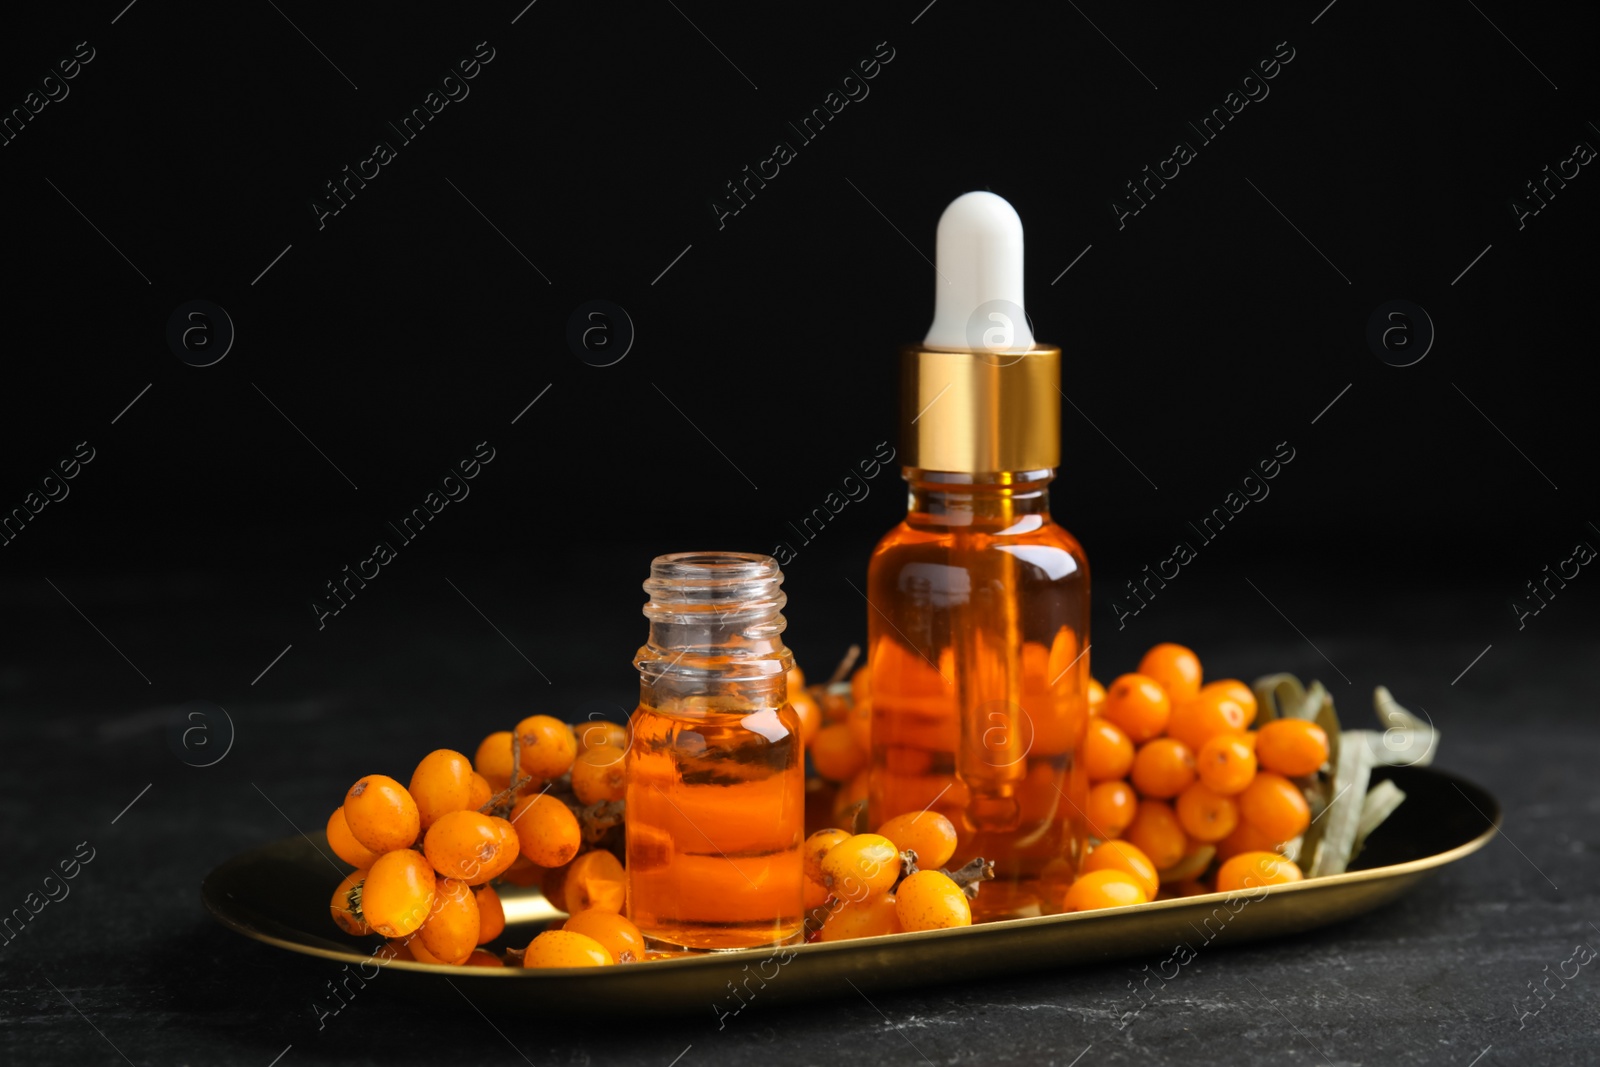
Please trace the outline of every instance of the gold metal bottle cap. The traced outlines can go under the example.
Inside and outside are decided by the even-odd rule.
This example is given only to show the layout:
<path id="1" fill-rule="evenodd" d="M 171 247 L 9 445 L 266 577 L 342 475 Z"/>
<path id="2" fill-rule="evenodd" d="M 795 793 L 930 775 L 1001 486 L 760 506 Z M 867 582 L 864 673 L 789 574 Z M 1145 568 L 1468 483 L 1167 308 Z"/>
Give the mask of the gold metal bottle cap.
<path id="1" fill-rule="evenodd" d="M 922 470 L 975 474 L 1055 468 L 1060 460 L 1060 348 L 1040 345 L 1024 353 L 943 351 L 911 346 L 902 350 L 901 403 L 902 464 Z"/>

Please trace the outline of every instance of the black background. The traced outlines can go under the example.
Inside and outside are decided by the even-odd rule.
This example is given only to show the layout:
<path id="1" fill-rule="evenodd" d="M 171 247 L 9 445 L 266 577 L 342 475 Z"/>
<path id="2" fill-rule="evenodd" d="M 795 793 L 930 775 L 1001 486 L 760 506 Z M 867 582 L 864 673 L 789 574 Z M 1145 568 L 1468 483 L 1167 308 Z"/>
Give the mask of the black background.
<path id="1" fill-rule="evenodd" d="M 95 57 L 0 155 L 6 206 L 0 506 L 9 513 L 80 440 L 96 458 L 0 552 L 5 811 L 17 869 L 0 878 L 7 908 L 83 836 L 106 843 L 79 903 L 50 908 L 3 960 L 6 1028 L 24 1060 L 112 1052 L 44 983 L 64 988 L 135 1062 L 265 1062 L 291 1041 L 295 1058 L 421 1055 L 428 1030 L 412 1018 L 396 1046 L 317 1045 L 296 992 L 318 973 L 209 926 L 196 901 L 197 878 L 231 852 L 320 819 L 344 783 L 375 768 L 398 774 L 429 747 L 462 746 L 532 710 L 626 709 L 649 558 L 669 550 L 789 546 L 790 644 L 814 675 L 863 634 L 865 558 L 905 505 L 892 465 L 808 545 L 790 529 L 896 430 L 896 348 L 921 336 L 931 315 L 933 227 L 947 201 L 975 187 L 1007 196 L 1028 229 L 1028 306 L 1038 337 L 1064 348 L 1063 461 L 1053 511 L 1085 544 L 1096 577 L 1096 675 L 1109 680 L 1157 639 L 1190 642 L 1216 675 L 1291 669 L 1338 683 L 1348 719 L 1377 682 L 1461 725 L 1442 762 L 1570 822 L 1521 831 L 1530 862 L 1593 855 L 1592 796 L 1578 756 L 1594 752 L 1589 580 L 1580 575 L 1520 630 L 1510 599 L 1599 533 L 1592 491 L 1592 166 L 1519 226 L 1511 202 L 1580 140 L 1597 145 L 1592 16 L 1495 4 L 1142 6 L 937 3 L 768 5 L 346 5 L 337 11 L 267 1 L 228 8 L 121 1 L 8 18 L 0 49 L 0 108 L 16 105 L 84 40 Z M 1476 909 L 1542 890 L 1552 910 L 1464 1010 L 1487 1017 L 1563 949 L 1585 910 L 1496 844 L 1507 885 L 1460 883 Z M 312 601 L 482 440 L 496 458 L 417 540 L 320 630 Z M 1123 583 L 1160 559 L 1283 441 L 1296 458 L 1142 613 L 1120 619 L 1111 606 Z M 1261 60 L 1294 50 L 1268 88 L 1120 230 L 1111 202 Z M 1316 1032 L 1334 1060 L 1466 1061 L 1505 1027 L 1487 1021 L 1447 1055 L 1421 1038 L 1389 1046 L 1404 1016 L 1362 1033 Z M 172 758 L 160 726 L 195 698 L 227 707 L 239 734 L 227 762 L 200 771 Z M 195 298 L 222 306 L 238 332 L 226 359 L 193 368 L 167 346 L 168 316 Z M 1400 298 L 1424 307 L 1438 335 L 1421 363 L 1392 367 L 1365 340 L 1373 309 Z M 624 307 L 638 335 L 620 363 L 591 367 L 567 343 L 570 316 L 591 299 Z M 987 1044 L 926 1050 L 931 1057 L 1070 1059 L 1084 1043 L 1024 1013 Z M 387 131 L 482 41 L 494 58 L 410 145 Z M 788 130 L 863 59 L 894 56 L 811 144 Z M 310 203 L 382 138 L 398 155 L 320 229 Z M 720 228 L 712 200 L 781 139 L 798 157 Z M 1107 1012 L 1124 976 L 1112 966 L 1097 979 L 1011 992 Z M 781 1014 L 773 1020 L 796 1063 L 828 1058 L 826 1037 Z M 1267 1012 L 1202 1023 L 1200 1010 L 1175 1026 L 1273 1026 L 1250 1050 L 1294 1044 Z M 583 1053 L 665 1063 L 690 1037 Z M 1375 945 L 1431 916 L 1418 906 L 1362 933 Z M 1542 1056 L 1577 1056 L 1574 1031 L 1544 1026 Z M 1581 988 L 1563 1009 L 1572 1027 L 1596 1002 Z M 874 1056 L 909 1054 L 894 1036 L 866 1036 Z M 858 1003 L 840 1034 L 883 1026 Z M 542 1063 L 582 1058 L 546 1033 Z M 1556 753 L 1528 733 L 1539 722 L 1569 741 Z M 1423 963 L 1440 968 L 1458 941 L 1435 939 Z M 108 819 L 147 782 L 154 788 L 112 829 Z M 965 1018 L 960 995 L 920 1007 Z M 1370 959 L 1349 988 L 1399 965 Z M 367 1026 L 407 1009 L 378 1001 Z M 695 1055 L 739 1052 L 707 1036 Z M 472 1057 L 511 1053 L 492 1036 Z"/>

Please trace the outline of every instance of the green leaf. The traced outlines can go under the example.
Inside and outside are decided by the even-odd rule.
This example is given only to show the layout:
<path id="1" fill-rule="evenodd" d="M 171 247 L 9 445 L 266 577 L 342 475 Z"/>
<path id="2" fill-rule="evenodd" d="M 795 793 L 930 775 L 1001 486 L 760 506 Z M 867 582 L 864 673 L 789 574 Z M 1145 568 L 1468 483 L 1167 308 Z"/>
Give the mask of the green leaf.
<path id="1" fill-rule="evenodd" d="M 1368 836 L 1404 802 L 1406 794 L 1391 781 L 1385 780 L 1370 788 L 1363 804 L 1355 844 L 1355 854 L 1359 854 Z"/>

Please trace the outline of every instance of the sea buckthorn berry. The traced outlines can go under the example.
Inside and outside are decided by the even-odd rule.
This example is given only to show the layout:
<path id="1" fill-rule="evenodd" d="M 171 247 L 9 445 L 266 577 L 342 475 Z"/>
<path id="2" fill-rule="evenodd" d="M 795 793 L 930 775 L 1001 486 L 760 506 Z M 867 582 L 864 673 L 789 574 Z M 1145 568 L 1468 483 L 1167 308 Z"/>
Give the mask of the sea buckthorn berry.
<path id="1" fill-rule="evenodd" d="M 518 723 L 515 731 L 521 742 L 521 770 L 538 779 L 558 778 L 571 768 L 577 753 L 577 739 L 572 727 L 550 715 L 534 715 Z"/>
<path id="2" fill-rule="evenodd" d="M 521 851 L 520 838 L 515 827 L 507 819 L 497 816 L 492 816 L 491 821 L 499 833 L 504 847 L 499 859 L 490 865 L 486 871 L 487 877 L 480 877 L 471 883 L 475 885 L 485 884 L 488 880 L 502 877 L 517 860 L 521 859 Z"/>
<path id="3" fill-rule="evenodd" d="M 1257 758 L 1250 736 L 1243 732 L 1227 731 L 1213 736 L 1202 745 L 1196 757 L 1196 771 L 1201 782 L 1214 793 L 1232 796 L 1244 790 L 1254 778 L 1257 771 Z"/>
<path id="4" fill-rule="evenodd" d="M 1195 696 L 1201 689 L 1202 669 L 1198 656 L 1187 647 L 1172 643 L 1162 643 L 1154 646 L 1145 653 L 1138 666 L 1138 673 L 1153 679 L 1165 689 L 1174 705 Z"/>
<path id="5" fill-rule="evenodd" d="M 1140 747 L 1135 757 L 1130 777 L 1135 788 L 1142 796 L 1164 799 L 1174 797 L 1194 781 L 1196 772 L 1193 750 L 1182 742 L 1170 737 L 1162 737 L 1149 741 Z"/>
<path id="6" fill-rule="evenodd" d="M 1094 716 L 1089 719 L 1084 742 L 1080 752 L 1080 757 L 1090 782 L 1109 781 L 1126 777 L 1133 765 L 1135 751 L 1131 740 L 1121 728 L 1099 716 Z"/>
<path id="7" fill-rule="evenodd" d="M 628 747 L 628 732 L 625 726 L 606 720 L 592 719 L 577 726 L 575 731 L 580 754 L 594 748 L 609 746 L 626 751 Z"/>
<path id="8" fill-rule="evenodd" d="M 563 886 L 565 910 L 572 914 L 593 910 L 621 913 L 626 905 L 626 878 L 624 866 L 612 852 L 602 849 L 596 849 L 578 856 L 568 867 Z"/>
<path id="9" fill-rule="evenodd" d="M 961 887 L 940 869 L 922 869 L 902 880 L 894 895 L 896 915 L 904 931 L 915 931 L 970 926 L 972 922 L 970 903 Z"/>
<path id="10" fill-rule="evenodd" d="M 466 966 L 495 967 L 505 967 L 504 961 L 499 956 L 480 948 L 474 950 L 465 962 Z"/>
<path id="11" fill-rule="evenodd" d="M 468 884 L 452 878 L 438 879 L 435 898 L 432 907 L 417 936 L 435 957 L 448 964 L 462 964 L 479 943 L 480 915 L 477 900 Z"/>
<path id="12" fill-rule="evenodd" d="M 866 767 L 869 755 L 858 746 L 848 722 L 829 725 L 822 728 L 813 739 L 809 752 L 818 775 L 835 782 L 846 782 Z"/>
<path id="13" fill-rule="evenodd" d="M 894 895 L 885 893 L 858 901 L 840 901 L 829 912 L 820 929 L 819 941 L 829 942 L 904 932 L 898 913 L 897 899 Z"/>
<path id="14" fill-rule="evenodd" d="M 1092 849 L 1084 862 L 1083 869 L 1085 873 L 1100 870 L 1116 870 L 1132 876 L 1139 884 L 1147 899 L 1154 899 L 1159 888 L 1159 879 L 1157 868 L 1147 855 L 1136 846 L 1126 841 L 1114 840 L 1104 842 Z"/>
<path id="15" fill-rule="evenodd" d="M 845 723 L 849 716 L 851 702 L 848 692 L 827 686 L 819 685 L 807 689 L 818 702 L 823 714 L 824 724 Z"/>
<path id="16" fill-rule="evenodd" d="M 856 834 L 831 849 L 822 859 L 823 883 L 836 898 L 855 901 L 885 892 L 893 886 L 900 874 L 901 866 L 898 850 L 890 839 L 880 834 Z"/>
<path id="17" fill-rule="evenodd" d="M 1121 728 L 1135 744 L 1141 744 L 1158 736 L 1166 729 L 1171 712 L 1171 702 L 1165 690 L 1154 680 L 1140 673 L 1123 674 L 1112 683 L 1100 712 L 1101 717 Z"/>
<path id="18" fill-rule="evenodd" d="M 824 856 L 835 846 L 849 839 L 852 835 L 849 831 L 835 828 L 827 828 L 815 832 L 806 838 L 802 846 L 802 854 L 805 877 L 820 884 L 824 881 L 822 862 Z"/>
<path id="19" fill-rule="evenodd" d="M 358 895 L 354 892 L 361 884 L 368 873 L 364 868 L 353 872 L 345 877 L 336 888 L 330 901 L 330 912 L 335 923 L 347 933 L 357 936 L 365 936 L 372 933 L 371 927 L 358 912 Z"/>
<path id="20" fill-rule="evenodd" d="M 1145 853 L 1158 870 L 1165 870 L 1178 862 L 1188 850 L 1187 838 L 1171 806 L 1160 800 L 1145 799 L 1140 801 L 1134 818 L 1122 837 Z"/>
<path id="21" fill-rule="evenodd" d="M 1086 813 L 1090 834 L 1104 841 L 1120 837 L 1133 821 L 1138 807 L 1138 798 L 1132 787 L 1124 781 L 1117 780 L 1097 783 L 1088 790 Z"/>
<path id="22" fill-rule="evenodd" d="M 423 851 L 428 863 L 442 876 L 461 880 L 471 884 L 480 884 L 504 871 L 516 859 L 516 850 L 510 846 L 502 829 L 494 817 L 475 811 L 448 812 L 436 821 L 424 837 Z"/>
<path id="23" fill-rule="evenodd" d="M 1091 715 L 1098 715 L 1106 697 L 1106 691 L 1103 685 L 1098 680 L 1091 677 L 1089 682 L 1087 696 L 1088 708 Z"/>
<path id="24" fill-rule="evenodd" d="M 1065 911 L 1072 912 L 1144 903 L 1149 900 L 1139 880 L 1121 870 L 1104 869 L 1087 873 L 1078 878 L 1066 892 L 1063 904 Z"/>
<path id="25" fill-rule="evenodd" d="M 479 912 L 479 922 L 478 945 L 486 944 L 498 937 L 505 929 L 505 918 L 503 905 L 497 892 L 491 885 L 483 885 L 474 890 Z"/>
<path id="26" fill-rule="evenodd" d="M 368 775 L 358 780 L 347 793 L 343 807 L 348 828 L 357 841 L 370 850 L 379 854 L 410 847 L 416 840 L 421 828 L 418 807 L 411 795 L 395 779 L 382 775 Z"/>
<path id="27" fill-rule="evenodd" d="M 546 930 L 535 937 L 528 945 L 523 958 L 524 968 L 551 968 L 609 966 L 615 963 L 614 957 L 600 942 L 580 933 L 562 930 Z"/>
<path id="28" fill-rule="evenodd" d="M 1286 778 L 1273 772 L 1261 772 L 1239 796 L 1238 801 L 1241 818 L 1276 842 L 1288 841 L 1306 830 L 1310 822 L 1309 806 L 1300 789 Z"/>
<path id="29" fill-rule="evenodd" d="M 440 877 L 456 878 L 473 885 L 483 884 L 504 872 L 516 858 L 517 844 L 514 834 L 508 835 L 500 819 L 470 809 L 442 815 L 423 837 L 423 853 Z"/>
<path id="30" fill-rule="evenodd" d="M 1278 719 L 1262 726 L 1257 732 L 1256 756 L 1263 768 L 1288 777 L 1295 777 L 1313 774 L 1329 759 L 1329 746 L 1327 734 L 1322 728 L 1309 721 L 1297 719 Z"/>
<path id="31" fill-rule="evenodd" d="M 1301 881 L 1304 876 L 1297 864 L 1278 854 L 1267 851 L 1251 851 L 1236 855 L 1224 862 L 1218 871 L 1217 880 L 1217 892 L 1226 892 Z"/>
<path id="32" fill-rule="evenodd" d="M 612 912 L 592 909 L 572 915 L 563 925 L 562 930 L 584 935 L 591 938 L 607 950 L 617 963 L 633 962 L 645 959 L 646 948 L 643 934 L 629 919 Z"/>
<path id="33" fill-rule="evenodd" d="M 1168 735 L 1182 741 L 1196 752 L 1215 734 L 1244 730 L 1246 719 L 1244 707 L 1224 690 L 1207 688 L 1191 699 L 1174 706 L 1167 727 Z"/>
<path id="34" fill-rule="evenodd" d="M 557 798 L 546 794 L 519 799 L 513 807 L 510 820 L 520 841 L 521 854 L 526 856 L 536 865 L 547 868 L 561 868 L 575 857 L 582 843 L 581 828 L 569 807 Z"/>
<path id="35" fill-rule="evenodd" d="M 512 742 L 514 737 L 511 731 L 498 731 L 485 737 L 477 749 L 473 762 L 475 770 L 484 777 L 497 793 L 508 787 L 512 776 L 513 764 Z"/>
<path id="36" fill-rule="evenodd" d="M 494 791 L 487 780 L 480 774 L 474 771 L 471 778 L 471 789 L 468 808 L 472 810 L 481 810 L 492 798 Z"/>
<path id="37" fill-rule="evenodd" d="M 1246 728 L 1255 720 L 1258 713 L 1258 703 L 1252 688 L 1238 679 L 1222 679 L 1207 683 L 1201 687 L 1201 693 L 1211 692 L 1234 700 L 1244 710 L 1245 718 L 1241 728 Z"/>
<path id="38" fill-rule="evenodd" d="M 359 842 L 351 832 L 346 821 L 344 810 L 342 806 L 333 812 L 326 825 L 326 834 L 330 847 L 339 858 L 351 866 L 362 869 L 369 867 L 379 854 Z"/>
<path id="39" fill-rule="evenodd" d="M 891 818 L 878 827 L 877 832 L 888 839 L 901 851 L 909 850 L 916 852 L 918 866 L 922 868 L 939 868 L 944 866 L 954 854 L 958 841 L 956 828 L 946 816 L 932 810 L 913 813 L 905 813 Z"/>
<path id="40" fill-rule="evenodd" d="M 430 913 L 436 889 L 435 872 L 421 853 L 407 847 L 382 854 L 369 870 L 362 887 L 361 911 L 372 931 L 388 938 L 406 937 L 419 929 Z"/>
<path id="41" fill-rule="evenodd" d="M 806 689 L 791 687 L 789 691 L 789 702 L 799 722 L 800 728 L 799 732 L 802 745 L 808 747 L 823 725 L 823 716 L 821 708 L 816 699 Z"/>
<path id="42" fill-rule="evenodd" d="M 1216 793 L 1202 783 L 1196 782 L 1185 789 L 1178 797 L 1175 804 L 1175 812 L 1184 831 L 1194 840 L 1205 843 L 1215 843 L 1225 838 L 1237 827 L 1239 820 L 1238 808 L 1233 798 Z"/>
<path id="43" fill-rule="evenodd" d="M 625 770 L 626 752 L 620 747 L 605 745 L 586 750 L 577 757 L 572 769 L 571 786 L 580 803 L 587 805 L 608 801 L 622 800 L 626 792 L 626 779 Z"/>
<path id="44" fill-rule="evenodd" d="M 388 944 L 399 952 L 402 959 L 408 958 L 418 962 L 436 965 L 444 965 L 445 961 L 440 959 L 427 950 L 419 935 L 414 935 L 402 940 L 391 940 Z"/>
<path id="45" fill-rule="evenodd" d="M 1224 861 L 1244 852 L 1265 851 L 1274 851 L 1283 843 L 1269 837 L 1249 823 L 1241 819 L 1232 833 L 1217 843 L 1217 858 Z"/>
<path id="46" fill-rule="evenodd" d="M 461 753 L 446 749 L 432 751 L 420 761 L 407 788 L 418 808 L 421 828 L 425 831 L 441 816 L 449 812 L 464 810 L 471 806 L 473 768 L 471 762 Z"/>

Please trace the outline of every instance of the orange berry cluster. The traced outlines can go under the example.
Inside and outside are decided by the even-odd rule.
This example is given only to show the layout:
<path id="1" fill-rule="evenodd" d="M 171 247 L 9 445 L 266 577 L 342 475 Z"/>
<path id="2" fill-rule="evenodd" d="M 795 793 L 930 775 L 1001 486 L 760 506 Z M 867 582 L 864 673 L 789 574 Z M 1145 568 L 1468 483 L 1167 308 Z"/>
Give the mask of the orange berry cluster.
<path id="1" fill-rule="evenodd" d="M 1312 816 L 1304 792 L 1294 779 L 1315 774 L 1329 759 L 1329 741 L 1323 729 L 1303 719 L 1277 719 L 1252 731 L 1258 704 L 1250 687 L 1232 678 L 1203 684 L 1200 659 L 1185 646 L 1163 642 L 1147 651 L 1136 672 L 1119 676 L 1108 689 L 1091 682 L 1089 725 L 1080 755 L 1091 784 L 1086 813 L 1090 836 L 1097 841 L 1079 878 L 1063 891 L 1066 911 L 1138 903 L 1168 895 L 1190 895 L 1213 890 L 1205 876 L 1214 859 L 1220 862 L 1213 885 L 1217 892 L 1301 880 L 1300 868 L 1280 854 L 1282 847 L 1307 830 Z"/>
<path id="2" fill-rule="evenodd" d="M 430 963 L 503 966 L 506 957 L 527 967 L 602 966 L 647 959 L 644 936 L 625 916 L 626 871 L 619 857 L 629 731 L 610 722 L 573 725 L 537 714 L 483 739 L 472 758 L 445 748 L 424 756 L 407 785 L 381 774 L 360 778 L 327 821 L 329 847 L 355 870 L 341 881 L 330 900 L 331 918 L 347 933 L 388 937 L 394 956 Z M 1278 719 L 1252 731 L 1258 708 L 1251 688 L 1234 679 L 1203 683 L 1200 660 L 1184 646 L 1160 643 L 1107 689 L 1091 679 L 1090 720 L 1079 755 L 1090 783 L 1085 814 L 1093 844 L 1077 876 L 1054 886 L 1054 899 L 1065 912 L 1134 904 L 1164 897 L 1299 881 L 1301 869 L 1280 853 L 1310 824 L 1310 808 L 1298 780 L 1317 773 L 1329 759 L 1329 740 L 1319 726 L 1299 719 Z M 820 829 L 803 843 L 808 940 L 826 941 L 971 925 L 970 901 L 993 868 L 979 860 L 954 873 L 940 869 L 958 849 L 956 826 L 936 811 L 896 815 L 872 833 Z M 790 699 L 816 773 L 839 785 L 832 810 L 842 821 L 865 798 L 870 746 L 870 677 L 862 667 L 845 683 L 807 688 L 798 667 L 790 673 Z M 539 886 L 551 903 L 571 916 L 504 958 L 482 949 L 506 929 L 495 881 Z"/>
<path id="3" fill-rule="evenodd" d="M 622 821 L 627 729 L 609 722 L 589 722 L 576 728 L 551 716 L 535 715 L 483 739 L 473 760 L 449 748 L 432 751 L 417 765 L 408 785 L 381 774 L 358 779 L 327 822 L 327 839 L 332 850 L 355 870 L 341 881 L 329 903 L 333 921 L 349 934 L 385 936 L 395 957 L 428 963 L 504 966 L 504 959 L 481 948 L 504 932 L 506 916 L 493 882 L 538 883 L 553 905 L 570 913 L 562 929 L 541 932 L 521 955 L 523 966 L 602 965 L 644 959 L 644 938 L 622 914 L 626 893 L 625 868 L 607 844 Z"/>
<path id="4" fill-rule="evenodd" d="M 805 877 L 804 900 L 810 914 L 806 926 L 808 940 L 827 942 L 895 933 L 968 926 L 972 923 L 969 891 L 951 873 L 938 869 L 955 854 L 958 842 L 957 831 L 948 818 L 934 811 L 904 814 L 887 820 L 875 833 L 852 834 L 839 828 L 822 829 L 808 836 L 802 847 Z"/>

